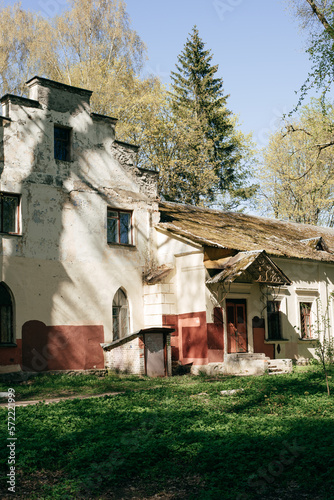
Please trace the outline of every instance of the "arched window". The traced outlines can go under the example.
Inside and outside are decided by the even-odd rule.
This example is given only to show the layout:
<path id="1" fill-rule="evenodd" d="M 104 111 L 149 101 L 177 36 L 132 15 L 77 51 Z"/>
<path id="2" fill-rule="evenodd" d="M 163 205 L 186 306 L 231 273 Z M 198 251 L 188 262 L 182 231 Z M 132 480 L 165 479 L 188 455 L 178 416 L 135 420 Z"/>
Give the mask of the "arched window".
<path id="1" fill-rule="evenodd" d="M 127 297 L 125 293 L 121 288 L 116 293 L 113 300 L 112 314 L 113 316 L 113 340 L 116 340 L 122 338 L 128 334 L 129 330 L 129 310 Z"/>
<path id="2" fill-rule="evenodd" d="M 0 283 L 0 344 L 9 344 L 14 343 L 13 326 L 13 305 L 11 295 L 8 288 L 4 283 Z"/>

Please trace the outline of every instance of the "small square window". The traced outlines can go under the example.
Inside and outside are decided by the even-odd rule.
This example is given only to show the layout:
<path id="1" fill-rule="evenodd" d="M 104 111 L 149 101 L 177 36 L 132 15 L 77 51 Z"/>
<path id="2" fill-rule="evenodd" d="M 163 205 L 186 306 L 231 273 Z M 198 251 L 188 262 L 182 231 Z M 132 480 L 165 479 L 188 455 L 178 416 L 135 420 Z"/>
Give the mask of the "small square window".
<path id="1" fill-rule="evenodd" d="M 0 232 L 10 234 L 18 234 L 20 229 L 19 226 L 19 212 L 20 196 L 1 192 L 0 195 Z"/>
<path id="2" fill-rule="evenodd" d="M 70 157 L 71 135 L 71 129 L 63 127 L 58 126 L 54 125 L 54 158 L 58 160 L 66 161 L 70 161 Z"/>
<path id="3" fill-rule="evenodd" d="M 133 245 L 132 232 L 132 212 L 111 209 L 107 209 L 107 242 L 112 243 L 128 245 Z"/>

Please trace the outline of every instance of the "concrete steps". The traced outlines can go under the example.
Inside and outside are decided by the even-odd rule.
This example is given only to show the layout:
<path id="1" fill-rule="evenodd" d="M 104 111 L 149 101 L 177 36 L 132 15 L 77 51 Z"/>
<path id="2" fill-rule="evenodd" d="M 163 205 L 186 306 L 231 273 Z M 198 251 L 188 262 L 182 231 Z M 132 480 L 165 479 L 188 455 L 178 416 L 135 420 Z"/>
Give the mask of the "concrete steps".
<path id="1" fill-rule="evenodd" d="M 228 359 L 233 360 L 243 360 L 247 361 L 260 360 L 270 360 L 269 356 L 268 358 L 264 353 L 234 353 L 232 354 L 227 354 Z"/>
<path id="2" fill-rule="evenodd" d="M 288 359 L 276 359 L 272 360 L 263 353 L 236 353 L 232 354 L 226 354 L 225 357 L 224 362 L 209 363 L 206 365 L 191 365 L 182 366 L 183 369 L 189 369 L 190 373 L 196 375 L 202 372 L 211 375 L 221 374 L 230 375 L 263 375 L 268 372 L 271 375 L 290 373 L 292 372 L 292 360 Z"/>
<path id="3" fill-rule="evenodd" d="M 225 356 L 224 367 L 223 366 L 224 373 L 234 375 L 261 375 L 265 373 L 267 369 L 267 363 L 271 360 L 263 353 L 234 353 L 232 354 L 228 354 Z"/>
<path id="4" fill-rule="evenodd" d="M 267 367 L 269 376 L 270 375 L 274 375 L 291 373 L 292 371 L 292 360 L 290 359 L 275 359 L 267 361 Z"/>

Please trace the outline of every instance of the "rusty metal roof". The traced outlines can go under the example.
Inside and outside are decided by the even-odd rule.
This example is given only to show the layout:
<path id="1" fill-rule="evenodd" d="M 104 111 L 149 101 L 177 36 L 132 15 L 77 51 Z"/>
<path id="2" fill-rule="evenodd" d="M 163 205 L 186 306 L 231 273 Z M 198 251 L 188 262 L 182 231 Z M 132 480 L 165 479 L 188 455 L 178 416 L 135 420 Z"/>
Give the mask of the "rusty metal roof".
<path id="1" fill-rule="evenodd" d="M 224 249 L 230 249 L 237 253 L 258 250 L 265 250 L 269 255 L 273 256 L 315 260 L 320 261 L 334 262 L 334 229 L 277 220 L 249 215 L 243 213 L 223 212 L 215 210 L 168 202 L 161 202 L 159 206 L 161 214 L 161 220 L 157 227 L 168 231 L 203 246 Z M 315 243 L 310 244 L 310 240 L 314 239 Z"/>

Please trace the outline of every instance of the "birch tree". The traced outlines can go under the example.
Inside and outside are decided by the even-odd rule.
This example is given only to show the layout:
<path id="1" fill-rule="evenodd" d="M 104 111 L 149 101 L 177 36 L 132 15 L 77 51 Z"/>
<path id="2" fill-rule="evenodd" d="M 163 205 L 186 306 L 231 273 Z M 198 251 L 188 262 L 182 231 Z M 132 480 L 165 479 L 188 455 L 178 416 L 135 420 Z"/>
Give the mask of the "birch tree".
<path id="1" fill-rule="evenodd" d="M 132 29 L 125 2 L 121 0 L 68 0 L 68 10 L 58 17 L 48 20 L 23 10 L 19 3 L 1 10 L 0 23 L 0 89 L 3 94 L 7 92 L 25 94 L 24 82 L 36 74 L 70 85 L 89 89 L 93 91 L 91 103 L 93 112 L 114 116 L 119 119 L 117 133 L 119 139 L 141 145 L 139 161 L 146 156 L 146 148 L 152 121 L 164 101 L 164 92 L 158 79 L 150 76 L 143 78 L 141 74 L 146 58 L 146 47 L 136 32 Z"/>
<path id="2" fill-rule="evenodd" d="M 334 126 L 334 110 L 333 105 L 327 104 L 325 114 L 320 101 L 314 101 L 312 105 L 303 107 L 299 120 L 286 124 L 283 130 L 272 135 L 268 145 L 263 152 L 263 161 L 259 169 L 260 190 L 258 194 L 259 204 L 265 214 L 281 219 L 317 225 L 334 226 L 334 150 L 326 146 L 332 141 Z"/>
<path id="3" fill-rule="evenodd" d="M 308 53 L 312 66 L 311 70 L 306 81 L 301 87 L 300 104 L 310 89 L 315 88 L 322 91 L 324 97 L 332 86 L 334 78 L 334 0 L 290 0 L 295 10 L 296 15 L 300 19 L 302 28 L 308 33 L 308 38 L 306 52 Z"/>

